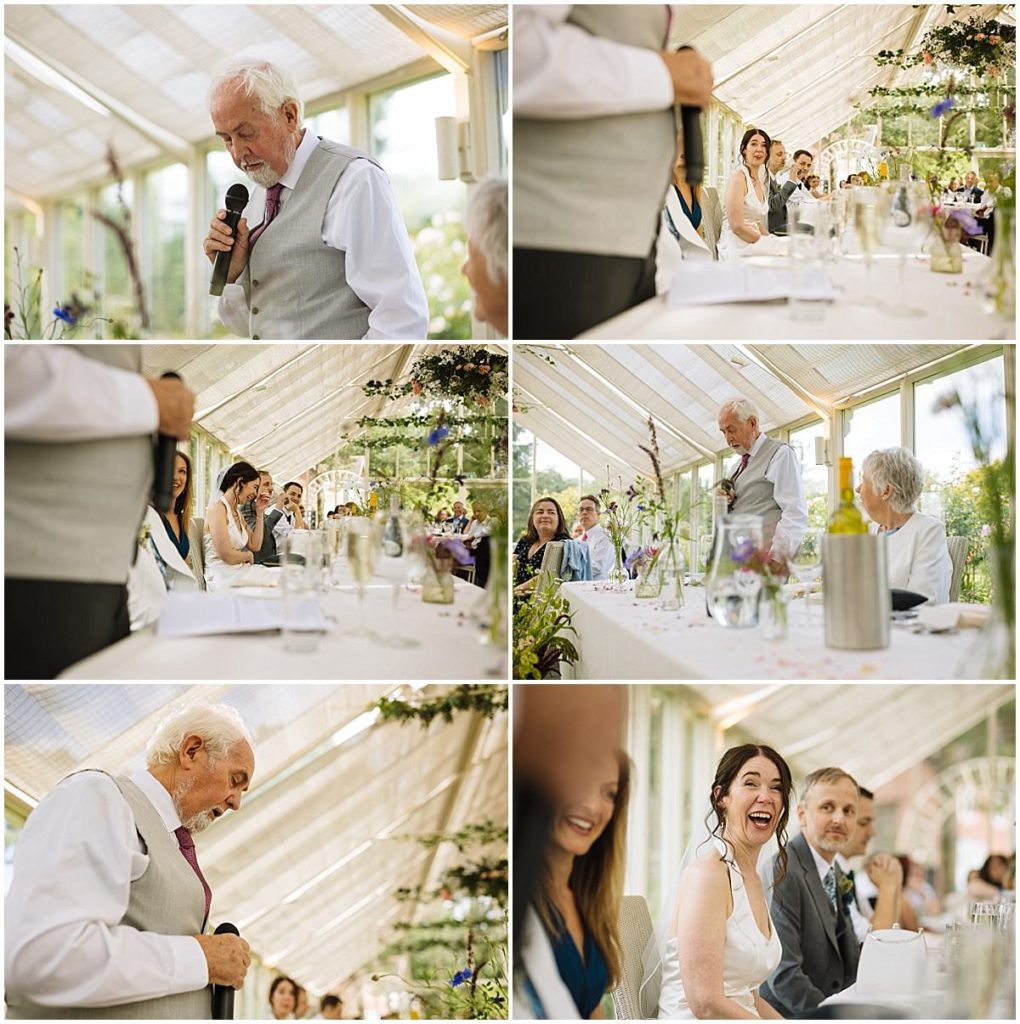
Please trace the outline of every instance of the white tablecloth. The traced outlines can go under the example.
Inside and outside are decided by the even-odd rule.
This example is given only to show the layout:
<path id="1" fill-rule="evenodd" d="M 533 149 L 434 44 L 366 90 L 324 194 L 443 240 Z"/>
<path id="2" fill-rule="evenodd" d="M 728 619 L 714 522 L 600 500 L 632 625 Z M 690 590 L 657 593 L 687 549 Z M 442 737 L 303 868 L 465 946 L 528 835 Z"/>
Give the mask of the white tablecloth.
<path id="1" fill-rule="evenodd" d="M 811 630 L 802 624 L 803 601 L 793 601 L 789 608 L 790 636 L 782 641 L 765 640 L 760 627 L 746 630 L 726 629 L 707 617 L 703 587 L 688 587 L 685 609 L 680 613 L 659 611 L 655 599 L 637 600 L 631 591 L 619 593 L 608 590 L 606 584 L 586 582 L 563 584 L 562 593 L 569 601 L 578 638 L 573 638 L 581 657 L 572 672 L 576 679 L 747 679 L 770 678 L 851 679 L 945 679 L 958 677 L 957 669 L 980 636 L 976 629 L 944 634 L 914 634 L 906 627 L 893 625 L 889 649 L 860 652 L 834 650 L 824 646 L 821 605 L 812 607 L 815 624 Z"/>
<path id="2" fill-rule="evenodd" d="M 478 628 L 469 616 L 484 591 L 462 580 L 456 580 L 455 602 L 449 606 L 422 602 L 420 587 L 403 587 L 396 620 L 393 613 L 391 587 L 376 582 L 366 587 L 365 625 L 382 633 L 393 630 L 418 640 L 418 646 L 403 648 L 386 646 L 369 637 L 347 633 L 359 624 L 356 589 L 346 587 L 323 594 L 322 605 L 325 614 L 338 622 L 333 632 L 319 635 L 318 649 L 308 654 L 285 650 L 283 637 L 278 633 L 166 639 L 146 629 L 69 668 L 61 679 L 359 679 L 428 680 L 483 679 L 494 674 L 507 678 L 507 652 L 480 643 Z"/>
<path id="3" fill-rule="evenodd" d="M 906 271 L 908 304 L 924 310 L 923 316 L 907 318 L 896 317 L 873 305 L 861 305 L 857 298 L 865 293 L 865 266 L 860 256 L 843 257 L 838 263 L 826 265 L 833 283 L 843 296 L 826 307 L 821 321 L 794 321 L 785 302 L 734 303 L 670 308 L 664 295 L 657 296 L 603 323 L 582 335 L 582 339 L 643 340 L 853 340 L 870 342 L 888 340 L 1006 340 L 1015 338 L 1015 324 L 985 311 L 984 277 L 990 273 L 991 260 L 965 247 L 963 274 L 932 273 L 928 256 L 909 256 Z M 874 260 L 871 277 L 874 294 L 884 301 L 899 298 L 898 259 L 892 252 L 880 252 Z M 785 257 L 752 257 L 740 263 L 750 265 L 786 266 Z"/>

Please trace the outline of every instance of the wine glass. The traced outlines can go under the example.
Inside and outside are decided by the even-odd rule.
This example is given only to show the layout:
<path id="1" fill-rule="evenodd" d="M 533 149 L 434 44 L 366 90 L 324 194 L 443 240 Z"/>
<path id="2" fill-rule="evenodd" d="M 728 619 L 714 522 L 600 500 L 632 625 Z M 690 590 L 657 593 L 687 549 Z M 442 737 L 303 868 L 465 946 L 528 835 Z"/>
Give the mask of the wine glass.
<path id="1" fill-rule="evenodd" d="M 348 566 L 357 586 L 359 606 L 359 618 L 358 633 L 363 634 L 367 632 L 364 609 L 365 585 L 373 574 L 375 565 L 374 536 L 374 527 L 371 519 L 358 517 L 349 522 L 346 532 L 346 557 Z"/>
<path id="2" fill-rule="evenodd" d="M 798 545 L 790 555 L 789 564 L 793 572 L 805 586 L 805 608 L 804 625 L 811 626 L 812 622 L 810 607 L 810 594 L 812 583 L 822 574 L 822 538 L 825 532 L 821 529 L 808 527 L 805 531 Z"/>
<path id="3" fill-rule="evenodd" d="M 408 647 L 417 646 L 419 642 L 411 637 L 402 635 L 398 627 L 400 614 L 399 603 L 400 589 L 409 579 L 417 561 L 415 553 L 414 534 L 410 517 L 393 509 L 387 512 L 377 514 L 374 525 L 376 529 L 375 568 L 377 574 L 390 582 L 392 589 L 392 605 L 393 627 L 377 638 L 388 646 Z M 421 550 L 420 542 L 416 547 Z"/>
<path id="4" fill-rule="evenodd" d="M 887 182 L 883 184 L 884 200 L 883 241 L 899 253 L 898 300 L 886 304 L 884 308 L 891 314 L 902 317 L 924 316 L 924 310 L 907 304 L 906 263 L 908 255 L 918 252 L 930 232 L 932 223 L 930 199 L 927 187 L 921 182 L 902 181 L 896 182 Z"/>
<path id="5" fill-rule="evenodd" d="M 294 529 L 285 538 L 280 552 L 282 601 L 284 614 L 283 631 L 284 646 L 286 650 L 307 653 L 317 649 L 320 638 L 316 628 L 321 616 L 320 599 L 323 559 L 322 536 L 318 531 Z"/>
<path id="6" fill-rule="evenodd" d="M 866 284 L 865 295 L 858 300 L 864 305 L 878 305 L 877 301 L 872 294 L 871 268 L 874 254 L 880 243 L 882 195 L 878 188 L 859 186 L 854 189 L 854 223 L 859 246 L 864 257 Z"/>

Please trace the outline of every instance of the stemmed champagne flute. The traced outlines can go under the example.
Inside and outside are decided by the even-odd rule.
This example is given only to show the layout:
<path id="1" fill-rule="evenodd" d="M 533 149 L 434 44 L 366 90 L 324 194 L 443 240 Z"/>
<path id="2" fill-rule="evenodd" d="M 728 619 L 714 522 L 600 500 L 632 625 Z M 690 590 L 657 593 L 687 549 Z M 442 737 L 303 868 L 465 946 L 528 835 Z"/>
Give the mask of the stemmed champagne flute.
<path id="1" fill-rule="evenodd" d="M 822 574 L 822 538 L 825 532 L 821 529 L 809 527 L 805 530 L 800 542 L 789 558 L 789 565 L 795 575 L 805 586 L 805 608 L 804 625 L 811 626 L 810 595 L 812 583 Z"/>
<path id="2" fill-rule="evenodd" d="M 363 635 L 367 633 L 364 608 L 365 585 L 373 574 L 375 565 L 374 536 L 374 527 L 370 518 L 352 518 L 346 529 L 346 556 L 348 566 L 357 586 L 359 609 L 358 633 Z"/>
<path id="3" fill-rule="evenodd" d="M 866 305 L 876 305 L 877 301 L 872 293 L 872 276 L 871 272 L 874 253 L 880 244 L 882 195 L 878 188 L 860 186 L 854 188 L 854 223 L 859 246 L 864 257 L 866 284 L 865 294 L 859 301 Z"/>

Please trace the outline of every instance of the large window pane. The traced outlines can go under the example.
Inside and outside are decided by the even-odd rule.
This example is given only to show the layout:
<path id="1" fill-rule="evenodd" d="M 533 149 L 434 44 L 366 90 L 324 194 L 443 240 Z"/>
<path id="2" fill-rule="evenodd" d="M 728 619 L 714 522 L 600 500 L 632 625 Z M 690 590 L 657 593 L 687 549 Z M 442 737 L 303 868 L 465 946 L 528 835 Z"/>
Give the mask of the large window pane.
<path id="1" fill-rule="evenodd" d="M 844 435 L 843 453 L 853 459 L 855 487 L 859 479 L 861 462 L 871 451 L 900 445 L 900 398 L 899 391 L 861 406 L 856 407 L 844 414 L 844 422 L 848 429 Z"/>
<path id="2" fill-rule="evenodd" d="M 177 163 L 147 175 L 144 183 L 145 215 L 143 230 L 144 263 L 146 270 L 147 295 L 153 334 L 165 337 L 182 337 L 185 333 L 185 238 L 189 195 L 187 166 Z"/>
<path id="3" fill-rule="evenodd" d="M 816 466 L 815 445 L 816 439 L 824 437 L 824 427 L 820 421 L 790 433 L 789 442 L 799 459 L 808 509 L 809 526 L 825 527 L 828 516 L 828 472 L 825 466 Z"/>
<path id="4" fill-rule="evenodd" d="M 580 492 L 578 486 L 580 473 L 576 464 L 539 439 L 536 446 L 536 499 L 544 497 L 552 497 L 560 503 L 569 528 L 575 517 Z"/>
<path id="5" fill-rule="evenodd" d="M 714 487 L 716 480 L 716 472 L 714 464 L 708 463 L 697 468 L 697 509 L 698 535 L 695 539 L 697 544 L 697 552 L 694 567 L 697 572 L 704 571 L 706 560 L 710 552 L 713 527 L 712 518 L 712 510 Z"/>
<path id="6" fill-rule="evenodd" d="M 71 199 L 59 203 L 57 215 L 61 245 L 61 264 L 62 270 L 61 301 L 68 302 L 73 292 L 84 298 L 85 281 L 84 222 L 84 201 L 79 199 Z"/>
<path id="7" fill-rule="evenodd" d="M 314 134 L 323 138 L 346 145 L 350 145 L 349 113 L 345 105 L 305 118 L 305 127 Z"/>
<path id="8" fill-rule="evenodd" d="M 112 223 L 99 224 L 100 239 L 99 244 L 102 255 L 102 270 L 97 281 L 97 287 L 102 299 L 102 316 L 113 320 L 116 324 L 97 324 L 97 335 L 114 337 L 119 330 L 126 330 L 131 337 L 140 327 L 139 314 L 125 246 L 126 237 L 121 232 L 128 232 L 128 217 L 133 197 L 133 184 L 129 181 L 120 185 L 113 183 L 100 190 L 97 207 Z"/>
<path id="9" fill-rule="evenodd" d="M 939 406 L 955 394 L 976 417 L 991 459 L 1002 459 L 1006 449 L 1003 359 L 998 357 L 950 374 L 915 384 L 915 452 L 925 468 L 925 487 L 920 500 L 920 510 L 944 520 L 948 536 L 961 536 L 968 539 L 969 545 L 961 586 L 961 600 L 982 602 L 990 599 L 991 585 L 985 549 L 991 515 L 998 514 L 983 498 L 977 459 L 961 408 L 954 405 L 940 411 Z"/>
<path id="10" fill-rule="evenodd" d="M 423 81 L 371 96 L 370 107 L 372 151 L 389 176 L 406 222 L 429 302 L 430 314 L 429 338 L 442 339 L 467 339 L 471 333 L 471 293 L 460 269 L 466 254 L 464 219 L 465 187 L 458 181 L 439 181 L 436 153 L 435 117 L 455 115 L 454 79 L 446 73 Z"/>

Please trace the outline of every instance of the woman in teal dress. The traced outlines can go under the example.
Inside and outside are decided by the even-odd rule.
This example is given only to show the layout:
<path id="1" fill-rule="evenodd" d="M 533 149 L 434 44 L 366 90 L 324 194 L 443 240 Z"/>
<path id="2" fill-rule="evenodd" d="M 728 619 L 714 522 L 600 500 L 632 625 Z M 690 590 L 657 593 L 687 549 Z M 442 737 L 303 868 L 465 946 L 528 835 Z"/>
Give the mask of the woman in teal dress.
<path id="1" fill-rule="evenodd" d="M 624 875 L 627 806 L 629 795 L 630 763 L 624 751 L 607 751 L 594 766 L 592 774 L 555 814 L 534 905 L 551 942 L 559 974 L 584 1020 L 602 1018 L 600 1005 L 603 998 L 620 980 L 622 955 L 618 927 Z"/>

